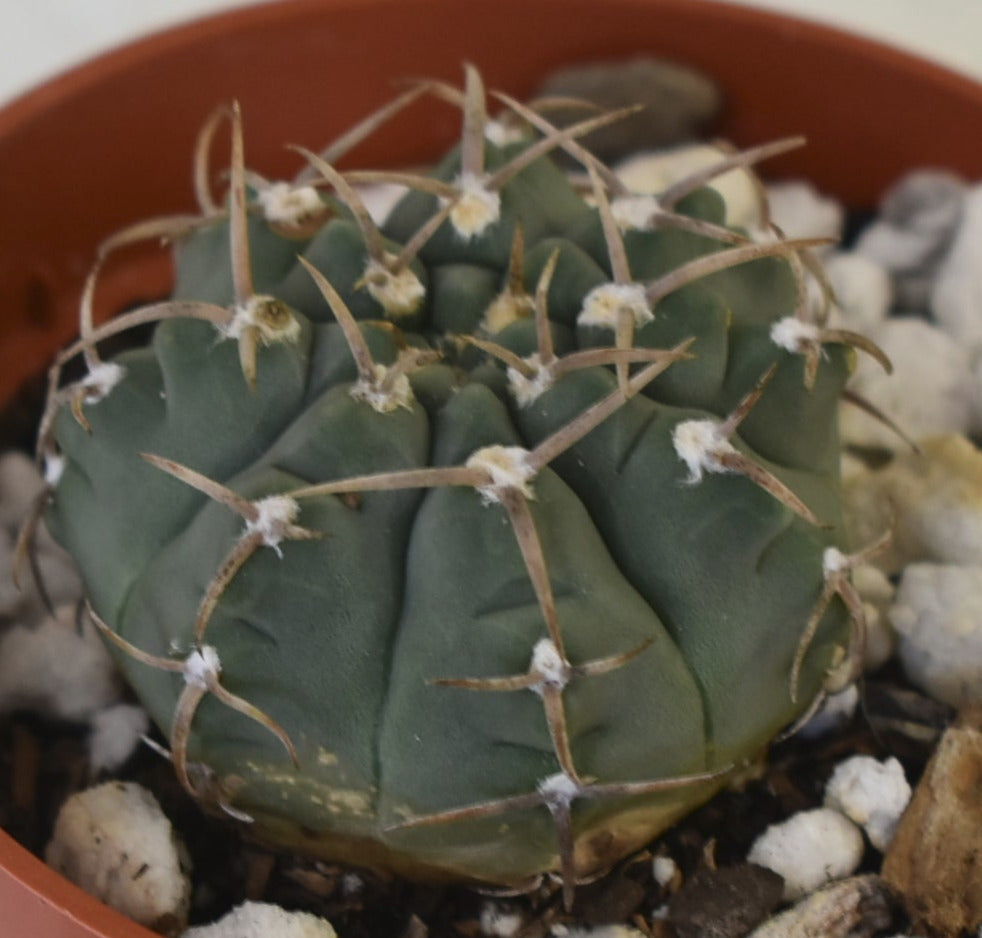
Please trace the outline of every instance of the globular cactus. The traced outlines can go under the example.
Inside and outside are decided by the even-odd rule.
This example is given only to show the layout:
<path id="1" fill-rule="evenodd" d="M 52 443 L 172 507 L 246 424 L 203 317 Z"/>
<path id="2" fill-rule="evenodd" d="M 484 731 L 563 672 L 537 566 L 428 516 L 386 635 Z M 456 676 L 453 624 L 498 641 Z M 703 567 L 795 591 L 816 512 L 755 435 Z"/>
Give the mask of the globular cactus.
<path id="1" fill-rule="evenodd" d="M 632 195 L 577 139 L 618 114 L 593 116 L 560 132 L 538 108 L 498 94 L 503 116 L 489 121 L 481 77 L 468 66 L 463 90 L 432 81 L 416 86 L 308 162 L 294 183 L 272 183 L 245 169 L 239 110 L 218 111 L 202 132 L 195 165 L 201 216 L 145 222 L 107 241 L 98 261 L 130 241 L 166 236 L 177 243 L 174 298 L 96 326 L 91 315 L 98 265 L 84 290 L 80 339 L 57 359 L 40 441 L 51 479 L 46 520 L 82 568 L 92 611 L 140 698 L 167 735 L 178 776 L 192 795 L 252 824 L 253 834 L 304 852 L 412 874 L 514 885 L 556 869 L 567 887 L 637 848 L 711 794 L 825 691 L 853 676 L 862 639 L 862 608 L 851 583 L 840 508 L 837 410 L 856 345 L 876 354 L 860 337 L 827 328 L 805 285 L 815 275 L 808 242 L 783 241 L 763 212 L 759 231 L 730 230 L 707 171 L 655 197 Z M 436 95 L 462 112 L 462 141 L 430 175 L 336 171 L 332 163 L 394 113 L 423 95 Z M 229 198 L 217 203 L 208 186 L 208 150 L 226 118 L 233 127 Z M 410 188 L 379 229 L 361 201 L 359 186 L 386 179 Z M 111 335 L 156 322 L 151 344 L 104 363 L 97 346 Z M 718 172 L 779 152 L 781 144 L 722 158 Z M 582 170 L 567 177 L 548 156 L 561 147 Z M 61 383 L 61 367 L 81 354 L 86 377 Z"/>

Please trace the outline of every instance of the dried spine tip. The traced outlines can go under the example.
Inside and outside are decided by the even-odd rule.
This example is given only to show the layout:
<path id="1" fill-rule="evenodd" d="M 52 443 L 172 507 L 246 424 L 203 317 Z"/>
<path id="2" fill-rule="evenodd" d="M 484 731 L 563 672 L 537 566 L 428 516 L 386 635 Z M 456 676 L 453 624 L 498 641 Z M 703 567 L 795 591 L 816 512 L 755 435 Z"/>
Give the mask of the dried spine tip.
<path id="1" fill-rule="evenodd" d="M 387 253 L 382 261 L 370 259 L 360 280 L 357 285 L 365 287 L 370 295 L 378 302 L 388 316 L 395 318 L 409 316 L 417 312 L 426 294 L 425 287 L 413 271 L 408 265 L 396 269 L 397 257 Z"/>
<path id="2" fill-rule="evenodd" d="M 486 229 L 500 218 L 501 203 L 499 193 L 487 187 L 486 178 L 465 171 L 460 174 L 454 183 L 459 192 L 459 197 L 450 212 L 450 220 L 456 233 L 465 240 L 470 240 L 481 235 Z"/>
<path id="3" fill-rule="evenodd" d="M 821 341 L 821 329 L 816 325 L 792 316 L 783 318 L 772 325 L 770 332 L 771 340 L 780 347 L 792 353 L 799 353 L 804 349 Z"/>
<path id="4" fill-rule="evenodd" d="M 588 326 L 596 326 L 613 330 L 617 329 L 624 315 L 637 327 L 642 326 L 654 318 L 643 284 L 633 283 L 607 283 L 595 287 L 585 296 L 582 308 L 577 320 L 579 325 Z"/>
<path id="5" fill-rule="evenodd" d="M 687 466 L 689 473 L 686 484 L 696 484 L 702 480 L 704 472 L 719 473 L 733 471 L 722 463 L 720 457 L 725 454 L 732 454 L 737 452 L 724 433 L 722 423 L 709 419 L 683 421 L 676 426 L 672 435 L 673 445 L 678 456 Z"/>

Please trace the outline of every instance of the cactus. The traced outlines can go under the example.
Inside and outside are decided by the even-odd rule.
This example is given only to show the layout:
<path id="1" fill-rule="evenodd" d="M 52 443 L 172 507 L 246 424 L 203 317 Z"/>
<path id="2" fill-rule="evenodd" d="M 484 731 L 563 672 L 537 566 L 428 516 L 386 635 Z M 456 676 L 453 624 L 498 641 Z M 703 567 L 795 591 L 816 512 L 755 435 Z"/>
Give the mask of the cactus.
<path id="1" fill-rule="evenodd" d="M 222 808 L 272 844 L 412 875 L 515 885 L 558 870 L 568 899 L 575 882 L 635 850 L 710 795 L 825 692 L 854 677 L 863 637 L 861 604 L 850 582 L 839 495 L 837 409 L 856 347 L 878 354 L 862 337 L 828 328 L 804 286 L 816 273 L 809 242 L 781 239 L 763 212 L 758 232 L 727 228 L 722 203 L 702 172 L 656 197 L 631 194 L 578 140 L 621 113 L 598 115 L 558 131 L 544 115 L 565 101 L 526 106 L 500 93 L 501 116 L 491 121 L 479 72 L 468 66 L 463 90 L 437 82 L 419 83 L 319 154 L 296 147 L 307 165 L 293 183 L 271 182 L 246 169 L 238 107 L 219 109 L 202 130 L 194 165 L 200 215 L 150 220 L 105 242 L 82 296 L 80 338 L 56 359 L 39 445 L 48 465 L 47 522 L 82 567 L 92 614 L 140 698 L 170 741 L 169 753 L 183 786 L 209 808 Z M 433 94 L 462 113 L 461 141 L 430 174 L 338 172 L 333 164 L 400 109 Z M 174 297 L 97 325 L 91 314 L 101 266 L 113 250 L 161 236 L 175 242 Z M 362 183 L 397 181 L 409 189 L 379 228 L 360 199 Z M 225 121 L 233 137 L 227 200 L 210 192 L 209 153 Z M 104 362 L 97 348 L 107 337 L 154 322 L 151 343 Z M 785 143 L 727 156 L 714 172 L 749 164 L 787 148 Z M 582 169 L 567 177 L 550 158 L 562 148 Z M 61 370 L 81 355 L 86 376 L 66 383 Z"/>

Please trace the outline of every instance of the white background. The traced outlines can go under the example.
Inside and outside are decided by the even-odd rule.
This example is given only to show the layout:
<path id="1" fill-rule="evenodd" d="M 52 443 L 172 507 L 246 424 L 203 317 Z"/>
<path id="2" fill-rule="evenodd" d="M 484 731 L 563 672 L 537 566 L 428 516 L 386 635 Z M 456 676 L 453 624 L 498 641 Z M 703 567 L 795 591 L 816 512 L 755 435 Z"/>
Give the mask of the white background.
<path id="1" fill-rule="evenodd" d="M 0 104 L 55 74 L 94 55 L 149 32 L 219 10 L 252 5 L 261 0 L 0 0 Z M 751 0 L 725 0 L 731 2 L 783 11 L 845 28 L 921 54 L 982 81 L 982 0 Z"/>

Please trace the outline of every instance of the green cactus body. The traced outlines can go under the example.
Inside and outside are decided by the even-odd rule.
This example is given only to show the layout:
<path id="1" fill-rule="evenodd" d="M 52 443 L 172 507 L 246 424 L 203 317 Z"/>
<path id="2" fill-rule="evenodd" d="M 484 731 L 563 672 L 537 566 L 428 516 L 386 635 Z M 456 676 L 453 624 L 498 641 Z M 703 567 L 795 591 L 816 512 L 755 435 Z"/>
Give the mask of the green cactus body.
<path id="1" fill-rule="evenodd" d="M 46 518 L 82 568 L 95 617 L 117 636 L 120 665 L 170 742 L 181 779 L 197 797 L 253 819 L 253 833 L 302 851 L 411 873 L 510 884 L 559 868 L 568 884 L 634 850 L 708 796 L 813 701 L 850 644 L 849 587 L 843 568 L 836 418 L 852 353 L 806 324 L 800 349 L 775 342 L 773 324 L 796 315 L 801 271 L 792 247 L 774 246 L 755 260 L 694 274 L 659 295 L 658 285 L 680 268 L 747 245 L 711 236 L 724 213 L 713 191 L 695 188 L 659 226 L 616 235 L 607 176 L 588 202 L 544 154 L 500 185 L 500 215 L 471 237 L 460 234 L 438 192 L 410 191 L 374 235 L 338 184 L 319 229 L 291 237 L 262 215 L 233 149 L 231 212 L 219 209 L 177 243 L 176 314 L 163 317 L 149 347 L 120 355 L 121 380 L 95 394 L 93 380 L 52 391 L 52 429 L 41 445 L 65 460 Z M 541 138 L 531 133 L 501 149 L 483 141 L 483 92 L 469 71 L 464 140 L 432 177 L 452 184 L 469 160 L 490 177 Z M 441 208 L 449 215 L 399 269 L 376 274 L 378 295 L 367 286 L 372 257 L 389 262 Z M 686 428 L 720 426 L 737 413 L 702 465 L 684 447 Z M 609 328 L 582 313 L 612 279 L 619 281 Z M 287 304 L 260 308 L 277 326 L 231 318 L 259 293 Z M 400 299 L 386 310 L 377 298 L 400 275 Z M 99 330 L 81 344 L 95 374 Z M 649 306 L 629 323 L 638 290 Z M 325 275 L 334 296 L 297 257 Z M 254 388 L 242 362 L 255 360 Z"/>

